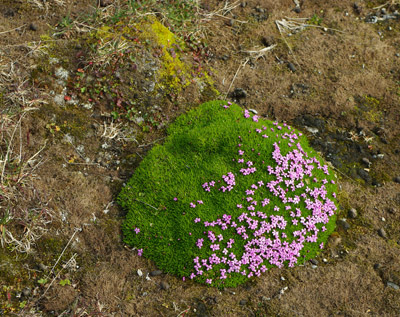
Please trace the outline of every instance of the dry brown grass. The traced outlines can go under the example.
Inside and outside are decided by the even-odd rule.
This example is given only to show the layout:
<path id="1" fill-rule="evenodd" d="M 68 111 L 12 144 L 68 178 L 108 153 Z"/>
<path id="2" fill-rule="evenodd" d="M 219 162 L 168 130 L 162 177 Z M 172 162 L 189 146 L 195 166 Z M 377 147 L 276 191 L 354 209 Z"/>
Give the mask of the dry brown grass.
<path id="1" fill-rule="evenodd" d="M 24 253 L 28 253 L 33 251 L 32 247 L 39 238 L 47 231 L 46 227 L 53 220 L 53 214 L 34 187 L 32 181 L 35 176 L 35 171 L 44 163 L 41 157 L 41 153 L 45 148 L 45 143 L 37 150 L 33 152 L 27 150 L 24 141 L 29 135 L 24 126 L 25 121 L 31 113 L 38 109 L 34 107 L 38 100 L 32 99 L 32 93 L 27 85 L 27 79 L 21 75 L 22 70 L 17 61 L 8 63 L 3 62 L 0 67 L 0 92 L 2 92 L 0 102 L 0 224 L 0 241 L 2 247 L 9 247 L 13 250 Z"/>

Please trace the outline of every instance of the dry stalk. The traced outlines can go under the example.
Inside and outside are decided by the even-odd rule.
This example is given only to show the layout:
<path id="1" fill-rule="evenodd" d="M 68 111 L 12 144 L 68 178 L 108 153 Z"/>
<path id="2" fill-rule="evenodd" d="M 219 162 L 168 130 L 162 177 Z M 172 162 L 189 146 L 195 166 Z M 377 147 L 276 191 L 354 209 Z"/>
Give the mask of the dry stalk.
<path id="1" fill-rule="evenodd" d="M 74 232 L 69 240 L 67 244 L 62 251 L 56 262 L 53 266 L 49 274 L 49 275 L 55 272 L 54 271 L 54 270 L 61 258 L 64 253 L 68 247 L 69 245 L 72 241 L 76 233 L 82 231 L 82 229 L 80 228 L 75 228 Z"/>
<path id="2" fill-rule="evenodd" d="M 214 16 L 219 17 L 231 19 L 230 18 L 225 16 L 240 5 L 240 1 L 236 1 L 230 5 L 229 1 L 225 1 L 224 5 L 223 7 L 212 12 L 206 13 L 198 13 L 203 16 L 205 17 L 200 21 L 210 21 Z M 247 23 L 247 21 L 234 20 L 237 22 L 242 23 Z"/>
<path id="3" fill-rule="evenodd" d="M 276 44 L 274 44 L 272 45 L 259 50 L 255 50 L 243 51 L 245 53 L 249 54 L 252 58 L 257 59 L 258 59 L 265 56 L 265 54 L 273 49 L 278 45 Z"/>
<path id="4" fill-rule="evenodd" d="M 226 97 L 229 93 L 237 76 L 238 75 L 240 70 L 245 67 L 245 65 L 249 62 L 249 58 L 248 58 L 241 64 L 240 64 L 234 76 L 226 93 L 225 96 Z"/>

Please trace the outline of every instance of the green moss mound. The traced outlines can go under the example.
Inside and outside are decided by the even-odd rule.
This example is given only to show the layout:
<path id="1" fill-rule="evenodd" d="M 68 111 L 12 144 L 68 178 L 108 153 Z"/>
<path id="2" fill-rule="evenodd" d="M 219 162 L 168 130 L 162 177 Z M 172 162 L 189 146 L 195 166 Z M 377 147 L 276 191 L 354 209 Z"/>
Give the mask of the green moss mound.
<path id="1" fill-rule="evenodd" d="M 155 146 L 144 159 L 118 197 L 119 204 L 128 212 L 122 227 L 125 243 L 137 249 L 139 254 L 153 260 L 161 270 L 180 276 L 184 280 L 189 279 L 219 287 L 234 287 L 274 267 L 293 266 L 316 256 L 335 227 L 336 193 L 335 175 L 312 148 L 308 144 L 306 137 L 288 125 L 261 119 L 236 105 L 222 101 L 212 101 L 204 104 L 177 119 L 168 130 L 169 135 L 164 144 Z"/>

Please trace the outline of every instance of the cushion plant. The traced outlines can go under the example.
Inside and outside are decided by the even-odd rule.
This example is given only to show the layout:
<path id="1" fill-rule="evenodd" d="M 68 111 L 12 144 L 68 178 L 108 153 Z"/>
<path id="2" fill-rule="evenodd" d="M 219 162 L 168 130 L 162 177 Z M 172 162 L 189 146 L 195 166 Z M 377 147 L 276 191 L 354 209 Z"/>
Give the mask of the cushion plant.
<path id="1" fill-rule="evenodd" d="M 118 197 L 119 204 L 128 212 L 122 227 L 125 243 L 137 248 L 139 254 L 153 260 L 161 270 L 180 276 L 183 280 L 189 279 L 219 287 L 233 287 L 274 267 L 293 266 L 316 256 L 334 229 L 336 204 L 335 199 L 336 186 L 334 173 L 308 144 L 306 137 L 288 125 L 262 119 L 237 105 L 220 100 L 206 103 L 178 118 L 168 129 L 168 136 L 164 144 L 155 146 L 144 159 Z"/>

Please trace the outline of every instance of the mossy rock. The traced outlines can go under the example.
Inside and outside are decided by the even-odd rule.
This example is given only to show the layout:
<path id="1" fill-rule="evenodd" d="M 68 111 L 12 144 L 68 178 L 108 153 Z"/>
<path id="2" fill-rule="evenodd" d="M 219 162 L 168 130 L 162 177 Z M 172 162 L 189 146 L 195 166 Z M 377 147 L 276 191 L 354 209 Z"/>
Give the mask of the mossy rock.
<path id="1" fill-rule="evenodd" d="M 337 189 L 334 173 L 308 144 L 306 137 L 288 125 L 261 119 L 236 105 L 222 101 L 212 101 L 204 104 L 177 119 L 168 130 L 169 135 L 163 145 L 155 146 L 144 159 L 118 197 L 118 202 L 128 212 L 122 227 L 125 243 L 138 249 L 139 254 L 153 260 L 160 269 L 178 276 L 219 287 L 234 287 L 273 267 L 294 266 L 316 256 L 323 247 L 335 227 L 337 203 L 335 198 Z"/>

